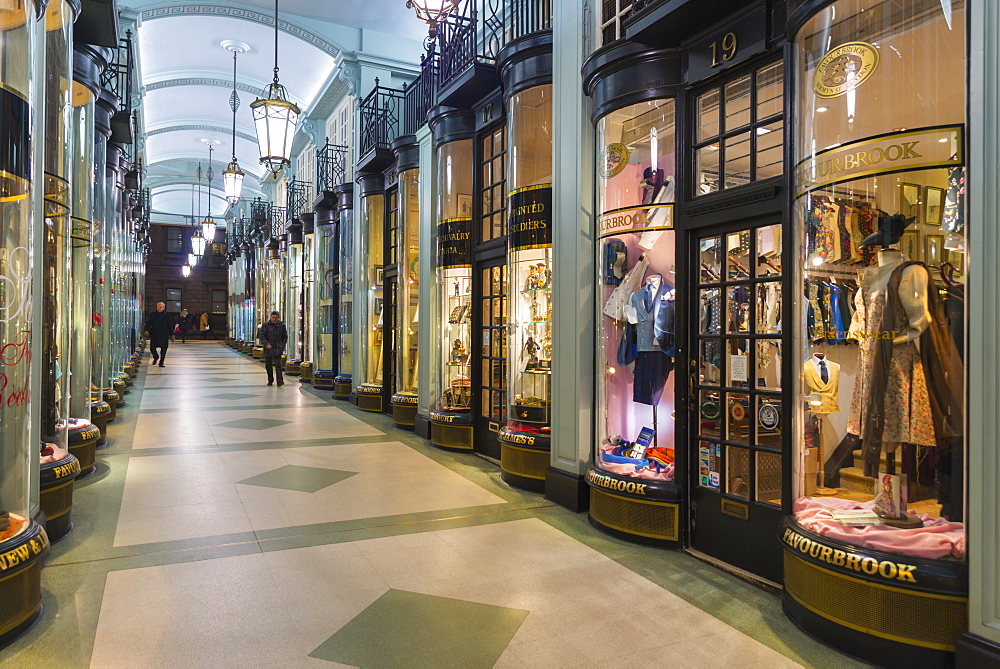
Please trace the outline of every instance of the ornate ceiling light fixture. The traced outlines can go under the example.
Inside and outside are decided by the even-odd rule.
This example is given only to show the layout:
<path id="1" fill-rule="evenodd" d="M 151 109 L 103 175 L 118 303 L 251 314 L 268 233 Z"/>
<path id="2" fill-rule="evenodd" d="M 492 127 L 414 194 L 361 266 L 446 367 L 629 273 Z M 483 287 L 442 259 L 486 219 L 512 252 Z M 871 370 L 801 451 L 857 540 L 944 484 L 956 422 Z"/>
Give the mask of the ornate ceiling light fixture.
<path id="1" fill-rule="evenodd" d="M 292 141 L 301 109 L 289 100 L 285 88 L 279 83 L 278 72 L 278 0 L 275 0 L 275 53 L 274 80 L 264 90 L 265 98 L 255 100 L 251 105 L 260 152 L 260 163 L 267 165 L 272 172 L 278 173 L 284 165 L 289 165 Z"/>
<path id="2" fill-rule="evenodd" d="M 212 154 L 214 147 L 214 142 L 208 142 L 209 148 L 209 159 L 207 175 L 208 193 L 208 214 L 201 224 L 201 230 L 203 239 L 206 246 L 214 241 L 217 225 L 211 214 L 211 186 L 214 175 L 212 167 Z"/>
<path id="3" fill-rule="evenodd" d="M 457 9 L 460 0 L 407 0 L 406 7 L 414 10 L 418 18 L 428 24 L 429 30 L 429 37 L 434 38 L 437 34 L 437 25 L 442 22 L 453 12 Z"/>
<path id="4" fill-rule="evenodd" d="M 240 201 L 245 174 L 239 167 L 236 155 L 236 114 L 241 102 L 237 92 L 237 55 L 248 51 L 248 47 L 244 44 L 227 40 L 222 46 L 233 53 L 234 68 L 233 89 L 229 102 L 233 114 L 232 133 L 232 160 L 223 172 L 224 187 L 226 198 L 231 205 L 235 206 Z"/>

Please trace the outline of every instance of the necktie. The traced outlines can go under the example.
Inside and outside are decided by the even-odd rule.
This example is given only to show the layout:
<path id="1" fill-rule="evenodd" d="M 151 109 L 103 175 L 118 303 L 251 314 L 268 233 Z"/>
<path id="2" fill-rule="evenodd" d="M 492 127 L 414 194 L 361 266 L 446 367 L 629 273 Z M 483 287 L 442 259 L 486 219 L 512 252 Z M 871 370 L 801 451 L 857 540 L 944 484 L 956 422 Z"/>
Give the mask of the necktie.
<path id="1" fill-rule="evenodd" d="M 819 363 L 820 375 L 821 379 L 824 384 L 828 383 L 829 379 L 829 374 L 827 368 L 826 362 L 824 360 L 820 360 Z"/>

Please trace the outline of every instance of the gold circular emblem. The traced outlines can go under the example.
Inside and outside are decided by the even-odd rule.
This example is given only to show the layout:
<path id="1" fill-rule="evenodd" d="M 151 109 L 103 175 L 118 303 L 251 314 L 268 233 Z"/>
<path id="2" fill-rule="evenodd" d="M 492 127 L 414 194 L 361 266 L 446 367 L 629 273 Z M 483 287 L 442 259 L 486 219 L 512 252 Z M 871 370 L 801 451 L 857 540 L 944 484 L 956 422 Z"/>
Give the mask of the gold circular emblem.
<path id="1" fill-rule="evenodd" d="M 821 98 L 832 98 L 841 96 L 863 84 L 875 71 L 879 63 L 879 51 L 872 45 L 865 42 L 847 42 L 828 51 L 818 63 L 813 78 L 813 88 L 816 95 Z"/>
<path id="2" fill-rule="evenodd" d="M 612 143 L 603 148 L 601 155 L 601 163 L 599 167 L 602 177 L 606 179 L 612 178 L 621 172 L 628 163 L 629 156 L 630 152 L 627 146 L 621 143 Z"/>

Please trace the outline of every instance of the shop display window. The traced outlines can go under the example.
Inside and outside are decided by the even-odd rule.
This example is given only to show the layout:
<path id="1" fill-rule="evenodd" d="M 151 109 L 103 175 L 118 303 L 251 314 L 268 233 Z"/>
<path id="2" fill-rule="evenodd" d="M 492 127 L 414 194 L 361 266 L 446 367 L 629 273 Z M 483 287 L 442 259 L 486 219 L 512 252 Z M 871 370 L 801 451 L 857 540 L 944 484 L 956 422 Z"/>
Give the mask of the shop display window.
<path id="1" fill-rule="evenodd" d="M 0 303 L 5 315 L 0 322 L 0 337 L 10 353 L 2 357 L 4 385 L 0 403 L 0 542 L 25 531 L 30 521 L 29 506 L 33 487 L 37 491 L 38 481 L 32 481 L 31 471 L 38 468 L 38 452 L 29 446 L 29 382 L 31 315 L 31 217 L 33 193 L 29 144 L 31 116 L 29 98 L 34 8 L 29 2 L 0 6 L 0 60 L 5 66 L 0 72 L 0 93 L 5 111 L 0 137 L 20 150 L 3 154 L 0 172 L 0 219 L 3 223 L 3 234 L 0 240 L 0 274 L 8 278 L 7 284 L 11 289 L 0 294 Z"/>
<path id="2" fill-rule="evenodd" d="M 471 235 L 472 173 L 472 139 L 448 142 L 438 148 L 437 274 L 437 290 L 442 326 L 438 338 L 441 361 L 441 384 L 437 407 L 439 411 L 471 413 L 471 362 L 470 357 L 472 301 Z"/>
<path id="3" fill-rule="evenodd" d="M 965 2 L 841 0 L 819 11 L 799 32 L 794 42 L 798 96 L 794 140 L 793 215 L 798 237 L 796 321 L 801 337 L 796 362 L 800 395 L 796 403 L 795 518 L 804 528 L 862 547 L 928 558 L 964 558 L 965 322 L 964 278 L 970 270 L 965 241 L 964 161 L 965 79 Z"/>
<path id="4" fill-rule="evenodd" d="M 365 334 L 360 343 L 364 348 L 362 354 L 364 369 L 358 371 L 365 375 L 356 379 L 359 384 L 381 385 L 383 381 L 384 296 L 383 292 L 384 280 L 384 239 L 385 195 L 380 193 L 361 198 L 362 247 L 359 251 L 358 257 L 363 264 L 361 276 L 364 283 L 360 295 L 364 300 L 364 304 L 360 305 L 362 317 L 362 329 Z"/>
<path id="5" fill-rule="evenodd" d="M 644 101 L 610 113 L 599 120 L 597 127 L 598 154 L 597 158 L 599 226 L 597 233 L 596 260 L 598 271 L 598 392 L 597 433 L 601 441 L 593 458 L 596 466 L 608 472 L 638 478 L 665 481 L 674 481 L 674 393 L 676 253 L 673 226 L 673 204 L 675 200 L 675 104 L 672 99 Z"/>
<path id="6" fill-rule="evenodd" d="M 303 312 L 300 306 L 300 296 L 302 288 L 302 256 L 303 248 L 302 244 L 289 244 L 288 249 L 283 259 L 285 275 L 281 285 L 285 287 L 285 309 L 281 310 L 281 318 L 285 322 L 288 333 L 288 341 L 285 352 L 288 361 L 297 360 L 301 361 L 303 349 L 300 330 Z"/>
<path id="7" fill-rule="evenodd" d="M 339 375 L 351 375 L 353 371 L 353 350 L 352 307 L 354 295 L 353 268 L 354 257 L 353 226 L 353 209 L 345 208 L 339 211 L 339 227 L 340 253 L 337 261 L 339 265 L 339 280 L 337 288 L 339 292 L 339 317 L 337 321 L 339 329 L 339 347 L 337 353 L 339 358 L 337 369 Z"/>
<path id="8" fill-rule="evenodd" d="M 315 236 L 316 254 L 315 285 L 316 297 L 316 339 L 315 368 L 316 372 L 333 372 L 336 352 L 334 347 L 337 318 L 335 311 L 336 282 L 339 259 L 336 255 L 336 237 L 337 227 L 333 225 L 317 225 Z"/>
<path id="9" fill-rule="evenodd" d="M 780 61 L 761 67 L 716 86 L 696 96 L 693 110 L 695 122 L 694 145 L 695 197 L 745 185 L 758 180 L 779 176 L 783 173 L 783 72 L 784 64 Z"/>
<path id="10" fill-rule="evenodd" d="M 419 286 L 419 216 L 418 169 L 410 169 L 399 175 L 398 199 L 399 203 L 400 231 L 396 234 L 397 246 L 396 256 L 399 263 L 397 300 L 398 304 L 396 328 L 396 392 L 416 393 L 417 387 L 418 352 L 417 343 L 419 316 L 418 300 Z"/>
<path id="11" fill-rule="evenodd" d="M 508 293 L 508 401 L 507 426 L 510 430 L 548 435 L 551 429 L 552 371 L 552 85 L 542 85 L 514 94 L 507 102 L 510 145 L 508 157 Z"/>
<path id="12" fill-rule="evenodd" d="M 314 330 L 313 293 L 315 289 L 315 274 L 314 265 L 315 259 L 313 248 L 316 242 L 314 233 L 305 235 L 302 250 L 302 285 L 301 289 L 302 299 L 302 332 L 301 353 L 300 357 L 303 362 L 313 362 L 314 354 L 312 347 L 312 339 Z"/>

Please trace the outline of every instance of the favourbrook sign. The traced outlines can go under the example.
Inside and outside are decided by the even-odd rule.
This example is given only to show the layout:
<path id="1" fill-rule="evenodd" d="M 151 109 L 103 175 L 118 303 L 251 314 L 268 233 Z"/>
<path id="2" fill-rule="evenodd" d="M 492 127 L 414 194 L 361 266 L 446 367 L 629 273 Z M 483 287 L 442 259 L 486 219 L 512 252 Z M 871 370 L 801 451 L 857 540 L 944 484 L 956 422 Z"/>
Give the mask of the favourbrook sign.
<path id="1" fill-rule="evenodd" d="M 963 149 L 964 135 L 962 126 L 947 126 L 897 132 L 860 140 L 828 149 L 802 161 L 795 166 L 793 177 L 795 197 L 798 197 L 814 189 L 861 178 L 922 169 L 961 166 L 964 162 Z"/>

